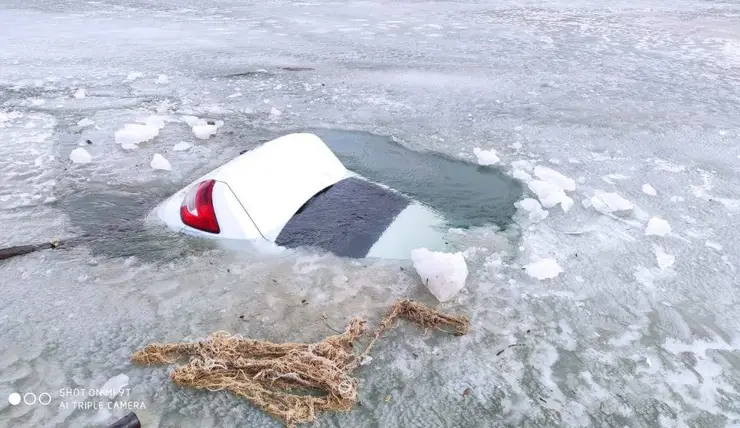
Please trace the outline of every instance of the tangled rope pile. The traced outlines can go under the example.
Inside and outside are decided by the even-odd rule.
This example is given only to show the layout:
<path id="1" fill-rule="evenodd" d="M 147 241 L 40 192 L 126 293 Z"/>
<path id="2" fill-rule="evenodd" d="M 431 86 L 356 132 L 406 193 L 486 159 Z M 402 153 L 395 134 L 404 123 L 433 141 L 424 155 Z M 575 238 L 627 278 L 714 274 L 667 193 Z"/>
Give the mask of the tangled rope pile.
<path id="1" fill-rule="evenodd" d="M 352 318 L 344 332 L 313 344 L 295 343 L 278 344 L 232 336 L 224 332 L 213 333 L 207 341 L 192 343 L 151 344 L 132 355 L 133 363 L 142 365 L 174 363 L 180 358 L 189 357 L 189 363 L 174 370 L 170 377 L 177 385 L 214 391 L 228 390 L 247 399 L 258 407 L 292 427 L 299 423 L 314 422 L 319 411 L 350 411 L 356 402 L 359 379 L 350 376 L 367 355 L 385 330 L 391 328 L 395 318 L 404 318 L 426 329 L 432 328 L 459 336 L 467 333 L 469 326 L 468 318 L 445 315 L 427 306 L 403 299 L 392 306 L 381 322 L 369 344 L 360 355 L 354 355 L 353 346 L 366 331 L 365 321 L 359 318 Z"/>

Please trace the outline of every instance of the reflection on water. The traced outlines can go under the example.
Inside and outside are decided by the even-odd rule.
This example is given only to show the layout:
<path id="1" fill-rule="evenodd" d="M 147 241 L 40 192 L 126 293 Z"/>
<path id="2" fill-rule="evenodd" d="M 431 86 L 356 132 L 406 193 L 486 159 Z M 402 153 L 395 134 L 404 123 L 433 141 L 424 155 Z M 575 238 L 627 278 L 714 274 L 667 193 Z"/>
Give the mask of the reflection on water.
<path id="1" fill-rule="evenodd" d="M 110 257 L 128 257 L 133 256 L 145 258 L 149 261 L 170 261 L 186 255 L 198 253 L 209 247 L 209 242 L 178 234 L 171 234 L 163 228 L 153 228 L 146 220 L 149 213 L 159 202 L 178 190 L 154 185 L 150 188 L 144 189 L 137 188 L 115 189 L 99 192 L 90 192 L 82 191 L 71 195 L 59 202 L 59 206 L 68 214 L 73 227 L 83 235 L 82 243 L 89 248 L 94 255 L 104 255 Z"/>
<path id="2" fill-rule="evenodd" d="M 516 209 L 514 203 L 522 197 L 523 189 L 522 184 L 495 168 L 479 166 L 450 158 L 438 153 L 413 151 L 397 143 L 388 137 L 364 132 L 323 129 L 308 130 L 322 138 L 340 159 L 347 168 L 375 181 L 385 184 L 443 213 L 452 227 L 464 228 L 494 224 L 503 229 L 510 225 Z"/>

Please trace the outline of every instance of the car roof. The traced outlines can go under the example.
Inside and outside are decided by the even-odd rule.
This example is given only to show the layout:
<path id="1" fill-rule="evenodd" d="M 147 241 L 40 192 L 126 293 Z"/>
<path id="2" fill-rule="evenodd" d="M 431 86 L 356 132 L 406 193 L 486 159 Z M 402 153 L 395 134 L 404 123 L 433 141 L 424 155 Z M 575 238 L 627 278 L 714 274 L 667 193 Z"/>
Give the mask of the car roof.
<path id="1" fill-rule="evenodd" d="M 309 199 L 322 190 L 353 174 L 347 170 L 341 162 L 321 139 L 314 134 L 304 133 L 294 133 L 277 138 L 243 154 L 209 174 L 206 178 L 213 178 L 228 185 L 262 235 L 269 240 L 274 241 L 284 226 L 292 217 Z"/>

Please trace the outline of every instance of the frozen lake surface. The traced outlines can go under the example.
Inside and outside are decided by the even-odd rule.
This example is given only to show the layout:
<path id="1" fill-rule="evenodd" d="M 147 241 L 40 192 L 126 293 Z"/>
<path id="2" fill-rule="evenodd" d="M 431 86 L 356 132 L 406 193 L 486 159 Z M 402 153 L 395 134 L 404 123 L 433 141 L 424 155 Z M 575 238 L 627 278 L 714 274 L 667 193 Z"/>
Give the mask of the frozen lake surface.
<path id="1" fill-rule="evenodd" d="M 390 136 L 410 150 L 434 152 L 448 159 L 492 164 L 525 190 L 511 224 L 472 223 L 449 232 L 471 269 L 466 289 L 440 309 L 471 316 L 472 333 L 459 338 L 427 335 L 405 325 L 389 332 L 360 372 L 362 406 L 347 414 L 320 416 L 318 427 L 581 427 L 740 427 L 740 292 L 738 288 L 740 189 L 740 4 L 728 1 L 398 1 L 286 2 L 155 0 L 141 1 L 5 0 L 0 6 L 0 241 L 3 247 L 87 234 L 95 238 L 75 249 L 37 253 L 0 263 L 0 427 L 104 427 L 128 411 L 73 408 L 74 397 L 61 396 L 60 389 L 100 388 L 110 379 L 125 373 L 131 393 L 118 399 L 147 407 L 136 411 L 145 427 L 279 427 L 277 422 L 230 393 L 183 390 L 170 384 L 168 367 L 132 367 L 129 355 L 147 343 L 201 338 L 218 329 L 274 341 L 315 341 L 333 333 L 322 319 L 339 329 L 354 315 L 377 321 L 396 298 L 407 297 L 435 305 L 408 262 L 352 261 L 313 251 L 229 252 L 166 233 L 141 221 L 157 201 L 263 140 L 297 129 L 345 129 Z M 10 393 L 49 393 L 50 405 L 9 404 Z M 194 127 L 184 115 L 212 121 Z"/>

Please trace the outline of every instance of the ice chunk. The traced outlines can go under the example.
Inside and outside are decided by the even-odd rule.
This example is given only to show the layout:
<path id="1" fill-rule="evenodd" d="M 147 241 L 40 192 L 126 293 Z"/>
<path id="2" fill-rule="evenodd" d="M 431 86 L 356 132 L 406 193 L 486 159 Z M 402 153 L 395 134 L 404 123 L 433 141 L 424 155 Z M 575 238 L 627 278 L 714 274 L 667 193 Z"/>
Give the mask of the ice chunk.
<path id="1" fill-rule="evenodd" d="M 661 218 L 657 217 L 652 217 L 648 223 L 647 227 L 645 231 L 645 235 L 650 236 L 658 236 L 662 237 L 665 236 L 671 232 L 671 227 L 669 223 L 665 220 Z"/>
<path id="2" fill-rule="evenodd" d="M 372 362 L 372 360 L 373 360 L 371 356 L 365 355 L 361 360 L 360 365 L 363 366 L 368 364 Z"/>
<path id="3" fill-rule="evenodd" d="M 160 170 L 171 171 L 171 166 L 170 162 L 158 153 L 154 155 L 150 164 L 153 169 Z"/>
<path id="4" fill-rule="evenodd" d="M 212 125 L 207 124 L 203 125 L 197 125 L 192 127 L 192 130 L 196 138 L 205 140 L 216 134 L 217 130 L 217 125 Z"/>
<path id="5" fill-rule="evenodd" d="M 95 123 L 93 120 L 86 118 L 79 121 L 78 121 L 77 125 L 81 127 L 85 127 L 93 125 Z"/>
<path id="6" fill-rule="evenodd" d="M 195 116 L 187 115 L 186 116 L 182 116 L 181 119 L 185 122 L 191 127 L 203 125 L 207 125 L 207 121 L 203 119 L 201 119 Z"/>
<path id="7" fill-rule="evenodd" d="M 536 194 L 543 207 L 547 208 L 551 208 L 560 203 L 562 208 L 565 213 L 571 209 L 574 203 L 572 199 L 566 195 L 563 189 L 557 185 L 540 180 L 533 180 L 528 183 L 530 190 Z"/>
<path id="8" fill-rule="evenodd" d="M 282 113 L 280 110 L 275 107 L 272 107 L 270 111 L 270 115 L 276 117 L 281 115 Z"/>
<path id="9" fill-rule="evenodd" d="M 616 193 L 597 190 L 594 196 L 590 199 L 591 205 L 595 210 L 604 214 L 611 214 L 613 213 L 621 215 L 627 215 L 631 213 L 634 208 L 634 204 Z"/>
<path id="10" fill-rule="evenodd" d="M 525 268 L 525 272 L 530 276 L 539 280 L 551 279 L 556 277 L 564 271 L 554 258 L 544 258 L 529 264 Z"/>
<path id="11" fill-rule="evenodd" d="M 538 165 L 534 169 L 534 175 L 539 179 L 557 186 L 566 191 L 573 191 L 576 189 L 576 185 L 575 181 L 548 167 Z"/>
<path id="12" fill-rule="evenodd" d="M 660 246 L 654 246 L 654 250 L 659 268 L 662 270 L 668 269 L 675 264 L 675 256 L 666 253 L 664 249 Z"/>
<path id="13" fill-rule="evenodd" d="M 165 120 L 168 118 L 165 116 L 153 115 L 146 118 L 145 123 L 147 125 L 154 126 L 160 130 L 164 128 L 165 126 Z"/>
<path id="14" fill-rule="evenodd" d="M 126 80 L 129 81 L 133 81 L 139 78 L 143 77 L 143 73 L 139 72 L 133 72 L 128 75 Z"/>
<path id="15" fill-rule="evenodd" d="M 92 159 L 90 154 L 83 148 L 76 148 L 70 153 L 69 157 L 72 162 L 78 164 L 83 164 L 90 163 Z"/>
<path id="16" fill-rule="evenodd" d="M 136 148 L 137 144 L 150 140 L 156 137 L 159 133 L 160 128 L 152 124 L 127 124 L 121 129 L 115 132 L 115 139 L 116 143 L 121 145 L 124 148 L 129 149 Z"/>
<path id="17" fill-rule="evenodd" d="M 78 90 L 73 94 L 74 98 L 78 99 L 82 99 L 86 98 L 86 90 L 83 88 L 82 88 Z"/>
<path id="18" fill-rule="evenodd" d="M 525 210 L 529 212 L 528 217 L 530 221 L 534 222 L 538 222 L 548 217 L 549 213 L 547 210 L 543 210 L 541 205 L 536 199 L 530 198 L 525 198 L 514 205 Z"/>
<path id="19" fill-rule="evenodd" d="M 533 170 L 535 165 L 531 162 L 533 161 L 523 160 L 516 160 L 518 161 L 513 161 L 511 164 L 512 168 L 522 170 L 529 172 Z"/>
<path id="20" fill-rule="evenodd" d="M 165 85 L 169 83 L 169 79 L 167 75 L 163 74 L 160 74 L 157 79 L 156 82 L 156 83 L 161 85 Z"/>
<path id="21" fill-rule="evenodd" d="M 452 253 L 434 252 L 425 248 L 413 249 L 411 255 L 411 260 L 416 271 L 430 292 L 441 302 L 449 300 L 464 288 L 468 273 L 467 265 L 462 252 Z"/>
<path id="22" fill-rule="evenodd" d="M 99 390 L 100 395 L 108 397 L 109 399 L 113 399 L 120 394 L 122 394 L 127 386 L 129 385 L 129 377 L 124 374 L 120 374 L 109 379 L 105 383 Z"/>
<path id="23" fill-rule="evenodd" d="M 643 184 L 642 189 L 643 193 L 647 194 L 648 195 L 653 196 L 657 195 L 657 191 L 651 185 L 646 183 L 647 184 Z"/>
<path id="24" fill-rule="evenodd" d="M 483 150 L 477 147 L 473 149 L 473 151 L 477 159 L 479 165 L 494 165 L 500 162 L 500 158 L 498 157 L 496 152 L 494 149 L 488 150 Z"/>
<path id="25" fill-rule="evenodd" d="M 533 180 L 533 177 L 528 173 L 524 170 L 520 169 L 515 169 L 512 174 L 513 177 L 527 183 Z"/>
<path id="26" fill-rule="evenodd" d="M 181 141 L 174 146 L 172 150 L 177 152 L 182 151 L 186 151 L 192 147 L 192 144 L 189 143 L 184 141 Z"/>
<path id="27" fill-rule="evenodd" d="M 718 243 L 713 241 L 707 240 L 705 243 L 706 247 L 714 249 L 718 251 L 720 251 L 724 248 L 723 247 L 722 245 Z"/>

